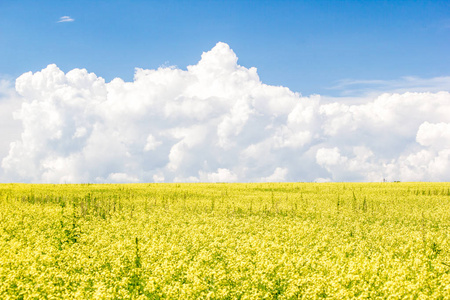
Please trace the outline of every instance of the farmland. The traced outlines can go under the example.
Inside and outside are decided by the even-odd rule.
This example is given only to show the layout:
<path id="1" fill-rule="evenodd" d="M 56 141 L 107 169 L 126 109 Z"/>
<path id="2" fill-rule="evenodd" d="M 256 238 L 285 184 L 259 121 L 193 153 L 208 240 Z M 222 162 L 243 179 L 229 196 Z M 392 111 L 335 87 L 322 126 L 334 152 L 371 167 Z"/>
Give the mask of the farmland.
<path id="1" fill-rule="evenodd" d="M 365 298 L 380 299 L 450 299 L 450 183 L 301 183 L 175 184 L 100 184 L 56 185 L 0 184 L 0 299 L 7 299 L 318 299 L 323 298 L 336 299 Z"/>

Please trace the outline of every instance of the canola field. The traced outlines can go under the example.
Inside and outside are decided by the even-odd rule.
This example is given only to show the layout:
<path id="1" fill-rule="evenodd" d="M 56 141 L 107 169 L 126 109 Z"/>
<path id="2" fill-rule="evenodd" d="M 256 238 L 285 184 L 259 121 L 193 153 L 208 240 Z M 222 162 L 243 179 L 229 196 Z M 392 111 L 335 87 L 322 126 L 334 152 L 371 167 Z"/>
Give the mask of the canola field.
<path id="1" fill-rule="evenodd" d="M 238 184 L 114 184 L 45 185 L 0 184 L 0 299 L 322 299 L 450 299 L 450 183 L 242 183 Z"/>

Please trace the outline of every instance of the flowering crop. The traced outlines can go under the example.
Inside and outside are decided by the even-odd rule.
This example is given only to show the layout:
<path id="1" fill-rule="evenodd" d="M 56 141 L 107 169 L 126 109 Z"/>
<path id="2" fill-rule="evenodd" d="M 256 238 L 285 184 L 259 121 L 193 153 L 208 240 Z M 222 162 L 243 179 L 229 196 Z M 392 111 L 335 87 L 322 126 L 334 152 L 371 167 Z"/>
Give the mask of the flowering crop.
<path id="1" fill-rule="evenodd" d="M 450 299 L 450 183 L 257 183 L 219 184 L 114 184 L 44 185 L 0 184 L 0 299 L 300 299 L 330 298 L 335 299 L 365 298 L 418 299 Z"/>

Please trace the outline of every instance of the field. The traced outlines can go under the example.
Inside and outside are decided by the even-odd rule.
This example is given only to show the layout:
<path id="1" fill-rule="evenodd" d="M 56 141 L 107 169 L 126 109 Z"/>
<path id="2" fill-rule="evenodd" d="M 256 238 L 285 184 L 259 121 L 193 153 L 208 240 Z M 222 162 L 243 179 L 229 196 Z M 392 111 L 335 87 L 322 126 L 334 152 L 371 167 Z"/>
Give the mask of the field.
<path id="1" fill-rule="evenodd" d="M 0 299 L 306 299 L 328 298 L 333 299 L 450 299 L 450 183 L 253 183 L 249 184 L 210 184 L 44 185 L 0 184 Z"/>

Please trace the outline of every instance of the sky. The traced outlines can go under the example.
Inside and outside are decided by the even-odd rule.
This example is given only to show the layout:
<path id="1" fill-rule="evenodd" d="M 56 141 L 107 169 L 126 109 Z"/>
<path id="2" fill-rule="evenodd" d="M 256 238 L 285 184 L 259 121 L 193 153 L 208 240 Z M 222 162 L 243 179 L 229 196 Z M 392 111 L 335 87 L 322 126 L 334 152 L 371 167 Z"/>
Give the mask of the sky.
<path id="1" fill-rule="evenodd" d="M 2 0 L 0 4 L 0 182 L 72 183 L 83 182 L 199 182 L 328 181 L 450 181 L 450 3 L 445 1 L 16 1 Z"/>

